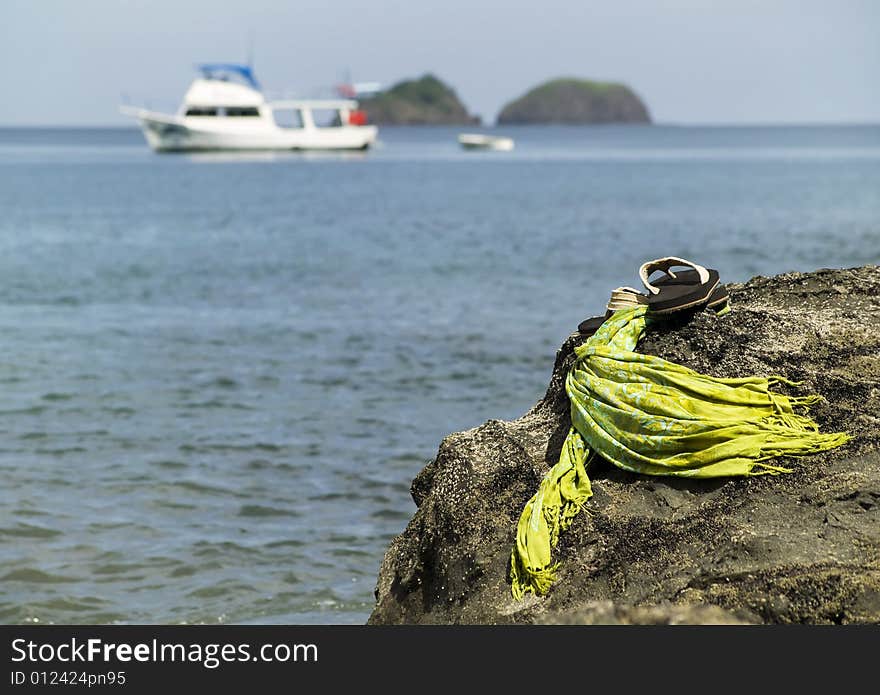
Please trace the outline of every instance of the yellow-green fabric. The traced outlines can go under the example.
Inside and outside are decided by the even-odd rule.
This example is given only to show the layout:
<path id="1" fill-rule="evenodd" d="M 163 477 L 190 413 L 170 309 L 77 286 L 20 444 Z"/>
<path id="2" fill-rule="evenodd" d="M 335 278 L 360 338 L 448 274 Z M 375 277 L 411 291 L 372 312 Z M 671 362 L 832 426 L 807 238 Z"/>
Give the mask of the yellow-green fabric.
<path id="1" fill-rule="evenodd" d="M 527 502 L 518 524 L 516 542 L 511 558 L 512 594 L 519 599 L 528 591 L 544 595 L 556 578 L 558 563 L 552 562 L 550 550 L 592 493 L 586 469 L 594 451 L 618 467 L 635 473 L 703 478 L 789 472 L 766 462 L 776 457 L 814 454 L 844 444 L 850 437 L 844 433 L 820 433 L 813 419 L 794 411 L 821 400 L 819 396 L 789 397 L 770 390 L 777 383 L 795 384 L 779 376 L 726 379 L 710 377 L 663 359 L 633 351 L 646 328 L 646 305 L 617 311 L 589 340 L 575 349 L 576 360 L 566 379 L 566 391 L 570 400 L 572 425 L 557 464 L 545 475 L 536 494 Z"/>

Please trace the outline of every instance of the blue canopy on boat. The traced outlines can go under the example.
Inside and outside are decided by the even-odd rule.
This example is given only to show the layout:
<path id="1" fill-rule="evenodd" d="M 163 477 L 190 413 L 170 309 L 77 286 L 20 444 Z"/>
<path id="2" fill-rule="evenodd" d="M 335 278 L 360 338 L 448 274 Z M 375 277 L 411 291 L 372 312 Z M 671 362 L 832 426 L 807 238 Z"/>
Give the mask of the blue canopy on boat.
<path id="1" fill-rule="evenodd" d="M 240 76 L 253 88 L 259 90 L 260 86 L 255 77 L 252 68 L 248 65 L 232 63 L 209 63 L 196 66 L 206 79 L 222 79 L 231 73 Z"/>

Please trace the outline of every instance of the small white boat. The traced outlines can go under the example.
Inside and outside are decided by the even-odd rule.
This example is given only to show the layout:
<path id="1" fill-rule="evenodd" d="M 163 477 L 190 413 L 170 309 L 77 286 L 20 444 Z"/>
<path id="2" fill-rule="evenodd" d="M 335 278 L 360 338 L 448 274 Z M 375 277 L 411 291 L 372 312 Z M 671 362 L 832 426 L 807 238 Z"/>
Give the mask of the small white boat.
<path id="1" fill-rule="evenodd" d="M 464 133 L 458 136 L 458 141 L 463 148 L 468 149 L 484 149 L 502 151 L 509 151 L 514 149 L 514 142 L 512 138 L 500 136 L 494 136 L 483 134 Z"/>
<path id="2" fill-rule="evenodd" d="M 236 64 L 206 64 L 198 66 L 202 75 L 192 82 L 177 113 L 169 114 L 124 106 L 120 110 L 138 120 L 148 143 L 153 150 L 161 152 L 184 151 L 334 150 L 365 150 L 376 142 L 377 126 L 367 124 L 365 113 L 359 110 L 357 101 L 351 99 L 266 101 L 250 66 Z"/>

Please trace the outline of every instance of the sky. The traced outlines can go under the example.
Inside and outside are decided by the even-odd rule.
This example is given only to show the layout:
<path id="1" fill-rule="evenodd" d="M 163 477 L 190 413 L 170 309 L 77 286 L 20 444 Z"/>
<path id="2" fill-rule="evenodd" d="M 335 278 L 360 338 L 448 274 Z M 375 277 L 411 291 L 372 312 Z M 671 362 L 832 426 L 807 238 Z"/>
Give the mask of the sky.
<path id="1" fill-rule="evenodd" d="M 200 62 L 246 61 L 250 44 L 256 73 L 268 92 L 310 97 L 349 76 L 353 81 L 378 81 L 386 85 L 431 72 L 454 88 L 469 110 L 491 124 L 503 105 L 544 80 L 564 76 L 625 82 L 643 98 L 656 122 L 678 124 L 880 123 L 880 0 L 247 0 L 0 0 L 0 126 L 116 126 L 129 122 L 117 110 L 121 102 L 175 111 Z"/>

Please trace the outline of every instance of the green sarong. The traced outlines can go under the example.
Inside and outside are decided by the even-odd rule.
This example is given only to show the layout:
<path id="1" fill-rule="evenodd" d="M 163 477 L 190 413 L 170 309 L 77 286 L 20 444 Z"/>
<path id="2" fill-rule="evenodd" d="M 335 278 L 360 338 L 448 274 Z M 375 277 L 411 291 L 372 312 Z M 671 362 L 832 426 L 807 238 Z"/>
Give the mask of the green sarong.
<path id="1" fill-rule="evenodd" d="M 544 595 L 555 580 L 559 563 L 551 562 L 551 549 L 593 492 L 585 469 L 594 452 L 621 468 L 635 473 L 702 478 L 782 473 L 790 470 L 766 462 L 777 457 L 814 454 L 843 444 L 851 438 L 845 433 L 822 434 L 812 419 L 793 410 L 819 401 L 821 396 L 788 397 L 770 390 L 777 383 L 796 384 L 778 376 L 727 379 L 710 377 L 657 357 L 633 352 L 647 324 L 645 305 L 617 311 L 587 342 L 575 349 L 576 360 L 566 379 L 566 391 L 570 400 L 572 425 L 557 463 L 544 477 L 536 494 L 527 502 L 518 524 L 516 542 L 511 558 L 512 594 L 520 599 L 527 590 Z"/>

